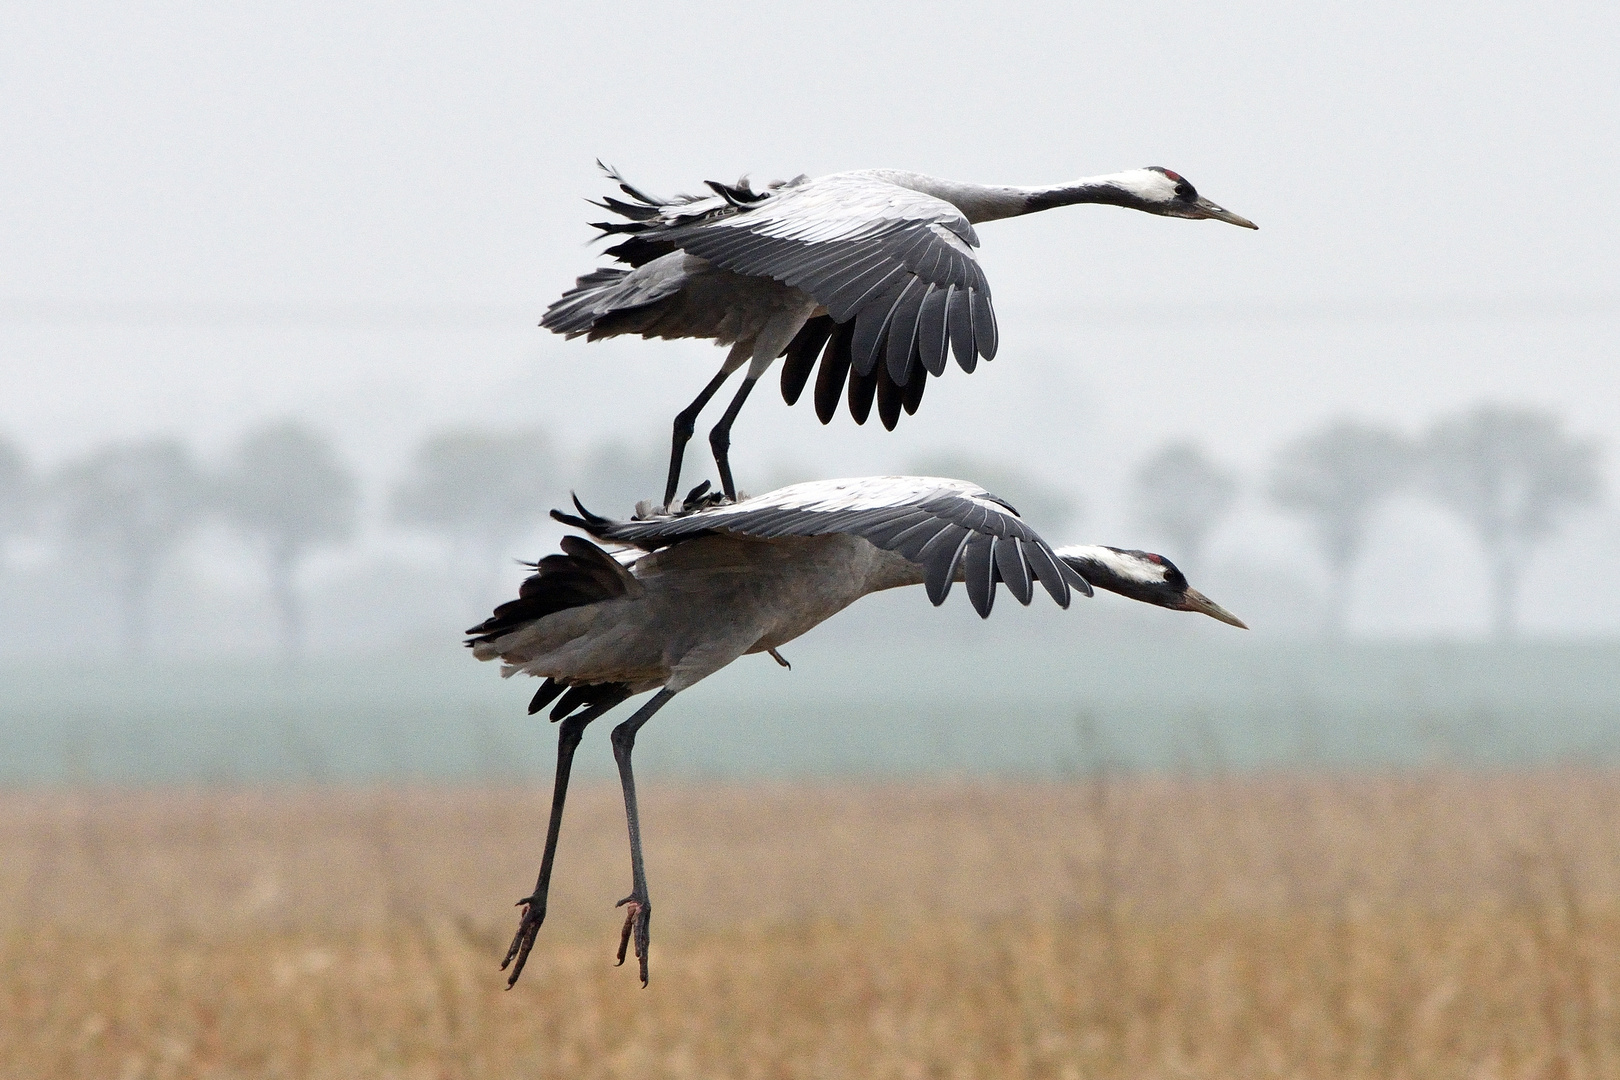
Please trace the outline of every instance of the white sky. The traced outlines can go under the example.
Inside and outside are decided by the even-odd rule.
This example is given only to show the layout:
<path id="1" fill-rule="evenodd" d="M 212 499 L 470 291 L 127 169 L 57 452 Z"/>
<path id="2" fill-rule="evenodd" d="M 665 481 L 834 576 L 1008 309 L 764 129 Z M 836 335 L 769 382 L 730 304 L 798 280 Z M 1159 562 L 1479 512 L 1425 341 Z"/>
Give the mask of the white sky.
<path id="1" fill-rule="evenodd" d="M 1620 15 L 1614 7 L 1372 2 L 1332 5 L 766 4 L 10 4 L 0 13 L 0 428 L 49 463 L 112 437 L 178 431 L 211 452 L 254 423 L 295 413 L 325 424 L 380 485 L 423 431 L 449 422 L 546 423 L 568 440 L 663 438 L 671 418 L 711 374 L 720 353 L 703 344 L 563 342 L 534 328 L 543 307 L 595 262 L 583 199 L 603 191 L 592 161 L 601 156 L 653 191 L 693 190 L 703 181 L 888 165 L 972 180 L 1038 184 L 1154 163 L 1185 173 L 1205 194 L 1260 223 L 1260 233 L 1088 206 L 983 226 L 983 258 L 1003 327 L 1000 357 L 971 377 L 947 376 L 897 434 L 816 424 L 806 403 L 788 411 L 773 392 L 755 395 L 733 438 L 740 483 L 791 460 L 826 475 L 893 470 L 921 451 L 970 443 L 1086 492 L 1088 538 L 1128 543 L 1117 479 L 1160 440 L 1188 434 L 1254 476 L 1280 442 L 1334 415 L 1356 413 L 1417 430 L 1437 414 L 1488 398 L 1551 405 L 1609 448 L 1620 425 L 1620 209 L 1612 192 L 1620 167 Z M 1415 629 L 1477 626 L 1477 558 L 1450 524 L 1413 510 L 1374 552 L 1362 625 Z M 1538 570 L 1526 620 L 1554 630 L 1620 629 L 1620 526 L 1607 508 L 1579 525 Z M 1284 562 L 1298 556 L 1291 532 L 1256 509 L 1223 530 L 1223 550 Z"/>

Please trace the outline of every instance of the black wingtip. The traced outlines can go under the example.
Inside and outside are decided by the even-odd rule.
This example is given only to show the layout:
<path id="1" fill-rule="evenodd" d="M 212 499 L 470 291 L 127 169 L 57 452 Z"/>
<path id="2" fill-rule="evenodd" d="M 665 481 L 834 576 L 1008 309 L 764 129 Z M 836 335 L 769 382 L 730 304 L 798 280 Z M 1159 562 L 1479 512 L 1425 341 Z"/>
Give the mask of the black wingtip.
<path id="1" fill-rule="evenodd" d="M 549 514 L 552 519 L 562 524 L 572 527 L 589 530 L 589 525 L 584 519 L 557 509 L 552 509 Z"/>
<path id="2" fill-rule="evenodd" d="M 770 197 L 768 191 L 752 192 L 746 177 L 736 185 L 728 185 L 715 181 L 704 181 L 705 185 L 719 195 L 730 205 L 738 209 L 748 209 Z"/>
<path id="3" fill-rule="evenodd" d="M 571 491 L 570 494 L 574 505 L 582 517 L 589 521 L 598 522 L 604 522 L 606 519 L 594 514 L 584 507 L 576 492 Z"/>
<path id="4" fill-rule="evenodd" d="M 537 713 L 564 691 L 564 686 L 551 678 L 547 678 L 537 691 L 529 704 L 527 711 L 530 716 Z"/>
<path id="5" fill-rule="evenodd" d="M 550 510 L 550 516 L 560 523 L 585 530 L 594 534 L 610 523 L 608 519 L 589 511 L 582 503 L 576 493 L 570 492 L 572 500 L 578 512 L 577 516 L 558 509 Z"/>

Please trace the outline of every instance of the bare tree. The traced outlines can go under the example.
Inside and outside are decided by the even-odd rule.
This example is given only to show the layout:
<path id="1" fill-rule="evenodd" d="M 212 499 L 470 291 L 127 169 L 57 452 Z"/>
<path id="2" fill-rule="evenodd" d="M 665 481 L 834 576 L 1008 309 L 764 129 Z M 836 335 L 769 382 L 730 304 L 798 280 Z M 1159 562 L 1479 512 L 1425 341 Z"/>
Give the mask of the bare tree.
<path id="1" fill-rule="evenodd" d="M 1082 515 L 1082 501 L 1076 493 L 1058 487 L 1004 463 L 957 454 L 945 453 L 924 456 L 908 464 L 908 471 L 918 475 L 956 478 L 970 480 L 1006 499 L 1016 507 L 1022 517 L 1031 522 L 1045 535 L 1053 536 Z"/>
<path id="2" fill-rule="evenodd" d="M 226 519 L 258 542 L 278 618 L 283 655 L 291 659 L 302 651 L 305 629 L 302 603 L 297 581 L 300 564 L 313 548 L 347 540 L 354 530 L 359 500 L 358 483 L 325 436 L 293 421 L 261 429 L 245 437 L 218 481 L 219 509 Z"/>
<path id="3" fill-rule="evenodd" d="M 620 440 L 610 440 L 593 445 L 574 470 L 578 485 L 576 490 L 587 507 L 614 516 L 628 516 L 638 503 L 657 493 L 655 488 L 647 485 L 660 483 L 666 470 L 667 440 L 636 446 Z"/>
<path id="4" fill-rule="evenodd" d="M 1210 460 L 1199 447 L 1189 442 L 1172 442 L 1154 453 L 1139 466 L 1134 476 L 1136 513 L 1144 527 L 1164 537 L 1174 561 L 1190 566 L 1200 563 L 1209 536 L 1230 512 L 1236 500 L 1238 485 L 1235 474 Z"/>
<path id="5" fill-rule="evenodd" d="M 29 519 L 34 500 L 33 481 L 27 459 L 22 450 L 7 438 L 0 436 L 0 568 L 3 568 L 7 542 L 13 534 L 24 526 Z"/>
<path id="6" fill-rule="evenodd" d="M 146 651 L 152 590 L 159 572 L 199 518 L 206 505 L 206 483 L 185 447 L 174 440 L 159 439 L 146 442 L 109 446 L 61 470 L 49 491 L 58 526 L 70 540 L 85 550 L 88 564 L 108 570 L 121 612 L 122 637 L 126 653 L 135 657 Z"/>
<path id="7" fill-rule="evenodd" d="M 1352 576 L 1374 514 L 1385 501 L 1412 478 L 1416 455 L 1406 439 L 1388 428 L 1354 420 L 1341 420 L 1289 444 L 1278 454 L 1271 478 L 1270 496 L 1278 506 L 1307 522 L 1332 579 L 1326 627 L 1332 636 L 1343 636 Z"/>
<path id="8" fill-rule="evenodd" d="M 1493 632 L 1501 639 L 1511 638 L 1517 631 L 1518 578 L 1537 544 L 1550 536 L 1571 510 L 1597 501 L 1601 488 L 1596 442 L 1566 435 L 1559 417 L 1541 410 L 1484 404 L 1462 415 L 1440 420 L 1429 433 L 1423 451 L 1429 493 L 1468 524 L 1479 540 L 1489 563 Z"/>
<path id="9" fill-rule="evenodd" d="M 500 592 L 499 581 L 510 560 L 523 554 L 515 549 L 547 515 L 558 492 L 556 460 L 548 438 L 536 428 L 502 433 L 468 430 L 443 431 L 426 439 L 415 454 L 411 474 L 393 491 L 392 508 L 396 520 L 447 539 L 458 567 L 472 567 L 468 601 L 475 609 L 485 606 Z"/>

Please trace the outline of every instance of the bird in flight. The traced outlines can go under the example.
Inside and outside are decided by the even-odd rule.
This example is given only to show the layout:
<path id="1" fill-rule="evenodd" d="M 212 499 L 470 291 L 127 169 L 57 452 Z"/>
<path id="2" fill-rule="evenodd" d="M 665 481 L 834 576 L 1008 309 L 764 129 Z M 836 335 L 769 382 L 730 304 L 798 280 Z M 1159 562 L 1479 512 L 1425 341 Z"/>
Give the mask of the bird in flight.
<path id="1" fill-rule="evenodd" d="M 814 398 L 820 421 L 829 423 L 847 386 L 848 410 L 862 424 L 875 404 L 887 429 L 918 408 L 928 378 L 942 375 L 951 354 L 966 373 L 997 352 L 997 330 L 988 283 L 976 257 L 978 224 L 1068 205 L 1101 202 L 1167 217 L 1218 220 L 1254 230 L 1255 224 L 1201 196 L 1185 178 L 1163 167 L 1148 167 L 1044 187 L 981 185 L 895 170 L 863 170 L 771 183 L 756 192 L 745 178 L 734 186 L 709 181 L 709 196 L 653 197 L 602 166 L 628 200 L 609 195 L 597 204 L 621 219 L 595 224 L 603 235 L 623 238 L 605 252 L 623 265 L 598 269 L 584 276 L 547 310 L 540 325 L 566 336 L 596 339 L 637 333 L 645 338 L 701 338 L 730 347 L 719 372 L 675 419 L 664 505 L 674 505 L 684 452 L 700 412 L 733 372 L 746 366 L 744 381 L 709 437 L 725 497 L 737 499 L 729 461 L 730 429 L 757 380 L 783 355 L 782 393 L 789 406 L 798 401 L 820 356 Z"/>
<path id="2" fill-rule="evenodd" d="M 502 675 L 525 673 L 545 679 L 528 707 L 532 714 L 555 702 L 549 717 L 560 724 L 555 784 L 543 857 L 534 891 L 519 902 L 525 909 L 502 966 L 511 968 L 508 987 L 518 980 L 545 916 L 549 884 L 573 756 L 586 725 L 635 694 L 658 692 L 614 730 L 611 739 L 623 789 L 631 848 L 632 884 L 617 955 L 621 964 L 632 942 L 643 985 L 647 983 L 651 906 L 645 877 L 631 758 L 637 731 L 675 695 L 744 655 L 765 652 L 786 666 L 777 650 L 868 593 L 920 583 L 937 606 L 961 580 L 976 612 L 988 618 L 1000 585 L 1028 606 L 1039 584 L 1060 607 L 1098 587 L 1165 608 L 1202 613 L 1237 627 L 1245 624 L 1190 586 L 1175 565 L 1157 554 L 1099 546 L 1052 547 L 1035 533 L 1007 502 L 969 482 L 931 477 L 887 476 L 799 484 L 735 503 L 702 499 L 704 485 L 684 502 L 697 510 L 618 522 L 591 513 L 576 501 L 577 515 L 553 510 L 553 517 L 621 550 L 613 555 L 583 536 L 564 536 L 560 552 L 541 559 L 514 599 L 466 633 L 476 659 L 503 661 Z"/>

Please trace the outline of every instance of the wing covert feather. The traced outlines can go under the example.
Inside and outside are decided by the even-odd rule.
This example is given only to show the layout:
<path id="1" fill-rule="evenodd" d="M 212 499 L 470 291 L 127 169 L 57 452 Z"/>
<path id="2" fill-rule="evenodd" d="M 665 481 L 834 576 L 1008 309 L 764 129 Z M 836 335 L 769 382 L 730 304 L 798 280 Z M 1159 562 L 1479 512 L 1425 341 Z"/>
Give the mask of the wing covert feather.
<path id="1" fill-rule="evenodd" d="M 676 515 L 617 522 L 580 512 L 585 516 L 553 515 L 600 538 L 655 549 L 705 534 L 724 533 L 766 539 L 790 536 L 853 535 L 918 565 L 932 603 L 942 604 L 960 567 L 975 611 L 987 618 L 992 606 L 997 582 L 1005 582 L 1022 605 L 1032 602 L 1034 581 L 1039 581 L 1059 605 L 1067 607 L 1075 577 L 1061 572 L 1064 564 L 1008 504 L 973 484 L 944 478 L 888 476 L 798 484 L 756 497 Z"/>

